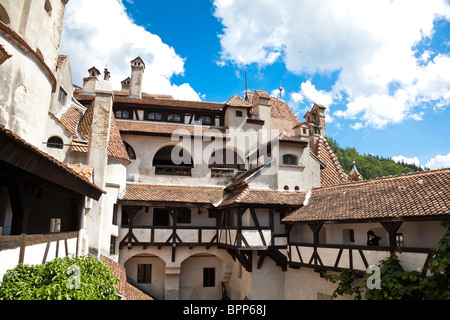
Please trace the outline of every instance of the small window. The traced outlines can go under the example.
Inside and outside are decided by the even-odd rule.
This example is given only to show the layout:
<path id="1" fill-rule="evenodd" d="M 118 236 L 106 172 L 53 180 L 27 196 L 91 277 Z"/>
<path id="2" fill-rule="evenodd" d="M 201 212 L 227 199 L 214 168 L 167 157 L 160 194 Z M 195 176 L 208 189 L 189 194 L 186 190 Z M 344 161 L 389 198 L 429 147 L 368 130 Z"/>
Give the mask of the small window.
<path id="1" fill-rule="evenodd" d="M 191 223 L 191 212 L 189 208 L 187 208 L 185 209 L 179 210 L 177 214 L 177 223 Z"/>
<path id="2" fill-rule="evenodd" d="M 126 110 L 117 110 L 115 113 L 115 117 L 118 119 L 130 119 L 130 112 Z"/>
<path id="3" fill-rule="evenodd" d="M 404 238 L 402 233 L 397 233 L 396 236 L 396 246 L 399 247 L 404 247 Z"/>
<path id="4" fill-rule="evenodd" d="M 285 191 L 288 191 L 289 190 L 289 186 L 285 185 L 284 188 Z"/>
<path id="5" fill-rule="evenodd" d="M 59 149 L 63 149 L 64 144 L 62 139 L 58 137 L 52 137 L 48 139 L 47 143 L 47 147 L 50 148 Z"/>
<path id="6" fill-rule="evenodd" d="M 181 118 L 179 114 L 169 114 L 168 117 L 167 121 L 168 120 L 170 122 L 180 122 L 181 120 Z"/>
<path id="7" fill-rule="evenodd" d="M 147 118 L 147 120 L 159 120 L 157 121 L 161 120 L 161 115 L 160 113 L 156 113 L 152 112 L 153 113 L 148 113 Z"/>
<path id="8" fill-rule="evenodd" d="M 215 287 L 215 268 L 203 268 L 203 287 Z"/>
<path id="9" fill-rule="evenodd" d="M 63 105 L 65 105 L 67 98 L 67 94 L 65 90 L 64 90 L 61 86 L 59 90 L 58 101 Z"/>
<path id="10" fill-rule="evenodd" d="M 138 277 L 137 282 L 140 283 L 151 283 L 152 267 L 152 265 L 150 264 L 138 264 Z"/>
<path id="11" fill-rule="evenodd" d="M 236 111 L 236 117 L 243 117 L 243 112 L 241 111 Z"/>
<path id="12" fill-rule="evenodd" d="M 297 165 L 297 157 L 293 155 L 284 155 L 283 158 L 283 165 Z"/>
<path id="13" fill-rule="evenodd" d="M 117 217 L 118 205 L 116 204 L 114 204 L 113 211 L 112 223 L 113 225 L 117 225 Z"/>
<path id="14" fill-rule="evenodd" d="M 200 116 L 198 119 L 198 121 L 202 122 L 202 124 L 211 124 L 211 118 L 206 116 Z"/>
<path id="15" fill-rule="evenodd" d="M 116 253 L 116 237 L 112 236 L 111 235 L 110 246 L 110 255 L 115 255 Z"/>

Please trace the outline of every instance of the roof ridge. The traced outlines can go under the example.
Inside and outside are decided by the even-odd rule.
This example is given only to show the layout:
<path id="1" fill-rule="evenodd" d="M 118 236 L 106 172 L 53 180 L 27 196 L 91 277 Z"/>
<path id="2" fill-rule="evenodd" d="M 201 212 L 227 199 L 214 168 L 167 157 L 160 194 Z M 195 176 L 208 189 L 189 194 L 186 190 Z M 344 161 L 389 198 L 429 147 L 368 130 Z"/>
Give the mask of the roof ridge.
<path id="1" fill-rule="evenodd" d="M 446 171 L 450 172 L 450 168 L 439 168 L 441 169 L 426 170 L 422 171 L 418 171 L 396 175 L 392 175 L 363 180 L 339 184 L 337 185 L 323 187 L 312 189 L 315 190 L 322 190 L 329 189 L 340 188 L 353 185 L 362 184 L 380 181 L 383 181 L 391 179 L 404 178 L 413 176 L 426 175 L 442 172 L 446 172 Z"/>

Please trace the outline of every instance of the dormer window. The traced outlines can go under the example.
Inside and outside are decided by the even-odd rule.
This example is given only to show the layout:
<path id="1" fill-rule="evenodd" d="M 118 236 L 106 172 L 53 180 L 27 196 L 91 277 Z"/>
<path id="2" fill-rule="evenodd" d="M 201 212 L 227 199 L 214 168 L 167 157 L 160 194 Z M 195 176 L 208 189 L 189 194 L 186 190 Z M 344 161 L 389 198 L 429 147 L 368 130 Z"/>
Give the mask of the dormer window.
<path id="1" fill-rule="evenodd" d="M 169 114 L 167 120 L 170 122 L 180 122 L 181 120 L 181 118 L 179 114 Z"/>
<path id="2" fill-rule="evenodd" d="M 130 115 L 131 115 L 129 111 L 125 110 L 117 110 L 115 113 L 115 117 L 118 119 L 130 119 Z"/>
<path id="3" fill-rule="evenodd" d="M 202 122 L 202 124 L 211 124 L 211 118 L 206 116 L 202 116 L 198 118 L 198 121 Z"/>
<path id="4" fill-rule="evenodd" d="M 147 114 L 147 120 L 153 120 L 160 121 L 161 119 L 161 115 L 160 113 L 156 113 L 152 112 Z"/>

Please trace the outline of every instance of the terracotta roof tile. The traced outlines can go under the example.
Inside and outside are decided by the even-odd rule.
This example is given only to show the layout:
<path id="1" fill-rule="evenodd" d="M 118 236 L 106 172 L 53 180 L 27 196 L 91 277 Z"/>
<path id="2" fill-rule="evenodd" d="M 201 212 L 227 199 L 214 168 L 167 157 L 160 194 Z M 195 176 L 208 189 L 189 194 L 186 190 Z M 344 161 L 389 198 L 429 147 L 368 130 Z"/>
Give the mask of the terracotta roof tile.
<path id="1" fill-rule="evenodd" d="M 125 120 L 117 120 L 117 124 L 118 128 L 121 133 L 133 133 L 146 134 L 171 135 L 178 130 L 184 130 L 182 131 L 178 131 L 182 134 L 184 131 L 189 133 L 191 135 L 210 136 L 227 138 L 228 136 L 225 134 L 223 129 L 208 127 L 208 126 L 179 124 L 171 123 Z"/>
<path id="2" fill-rule="evenodd" d="M 71 105 L 67 110 L 67 111 L 63 113 L 59 120 L 70 133 L 75 136 L 78 136 L 77 130 L 78 124 L 82 117 L 84 113 L 80 108 L 75 105 Z"/>
<path id="3" fill-rule="evenodd" d="M 181 203 L 204 204 L 211 204 L 219 202 L 223 196 L 223 187 L 205 186 L 168 185 L 144 184 L 132 183 L 134 184 L 127 184 L 126 193 L 121 199 L 121 201 L 141 202 L 166 202 Z"/>
<path id="4" fill-rule="evenodd" d="M 127 279 L 126 270 L 116 262 L 109 258 L 102 256 L 101 258 L 105 261 L 107 265 L 112 271 L 114 276 L 119 279 L 119 284 L 117 285 L 117 289 L 119 294 L 125 298 L 122 300 L 155 300 L 151 296 L 145 293 L 128 282 Z"/>
<path id="5" fill-rule="evenodd" d="M 218 207 L 224 207 L 238 205 L 258 205 L 265 206 L 269 205 L 286 206 L 292 206 L 297 207 L 302 205 L 305 199 L 307 193 L 303 191 L 287 191 L 268 189 L 258 189 L 248 187 L 241 191 L 231 193 L 225 197 L 223 202 Z"/>
<path id="6" fill-rule="evenodd" d="M 325 138 L 320 137 L 317 141 L 313 149 L 314 154 L 324 163 L 325 163 L 327 168 L 321 169 L 321 186 L 323 187 L 341 184 L 347 182 L 348 178 L 334 153 Z"/>
<path id="7" fill-rule="evenodd" d="M 296 210 L 283 220 L 287 222 L 300 222 L 353 221 L 399 219 L 431 217 L 441 219 L 447 219 L 450 215 L 450 169 L 445 169 L 408 174 L 404 175 L 387 177 L 316 189 L 312 191 L 308 205 Z"/>
<path id="8" fill-rule="evenodd" d="M 236 94 L 225 103 L 226 106 L 239 107 L 247 108 L 251 108 L 253 106 L 247 102 Z"/>
<path id="9" fill-rule="evenodd" d="M 116 104 L 121 103 L 129 105 L 140 105 L 157 106 L 170 107 L 192 109 L 196 109 L 216 111 L 221 111 L 224 107 L 224 103 L 219 103 L 198 101 L 180 100 L 159 98 L 153 97 L 155 96 L 144 95 L 140 98 L 132 98 L 125 96 L 118 95 L 114 97 L 114 103 Z"/>

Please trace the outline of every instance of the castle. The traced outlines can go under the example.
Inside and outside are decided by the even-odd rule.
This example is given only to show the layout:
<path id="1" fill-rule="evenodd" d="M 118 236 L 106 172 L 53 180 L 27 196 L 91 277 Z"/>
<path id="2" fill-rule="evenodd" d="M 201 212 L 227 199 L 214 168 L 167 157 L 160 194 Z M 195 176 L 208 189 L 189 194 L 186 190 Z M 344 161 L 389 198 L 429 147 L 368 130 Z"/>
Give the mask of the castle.
<path id="1" fill-rule="evenodd" d="M 324 273 L 352 269 L 360 273 L 393 253 L 398 255 L 405 269 L 426 272 L 425 264 L 445 231 L 438 223 L 450 217 L 449 168 L 364 181 L 356 169 L 346 175 L 326 140 L 325 107 L 315 103 L 301 121 L 284 101 L 258 90 L 241 97 L 237 95 L 222 103 L 177 100 L 170 96 L 142 92 L 146 65 L 140 56 L 130 62 L 130 77 L 123 80 L 121 90 L 113 90 L 108 70 L 89 69 L 81 87 L 73 85 L 69 56 L 58 54 L 66 0 L 0 0 L 0 276 L 18 264 L 43 263 L 53 258 L 72 254 L 102 256 L 125 268 L 128 277 L 144 292 L 155 298 L 170 300 L 229 299 L 329 299 L 335 287 L 323 278 Z M 367 230 L 372 230 L 382 238 L 378 247 L 367 246 Z"/>

